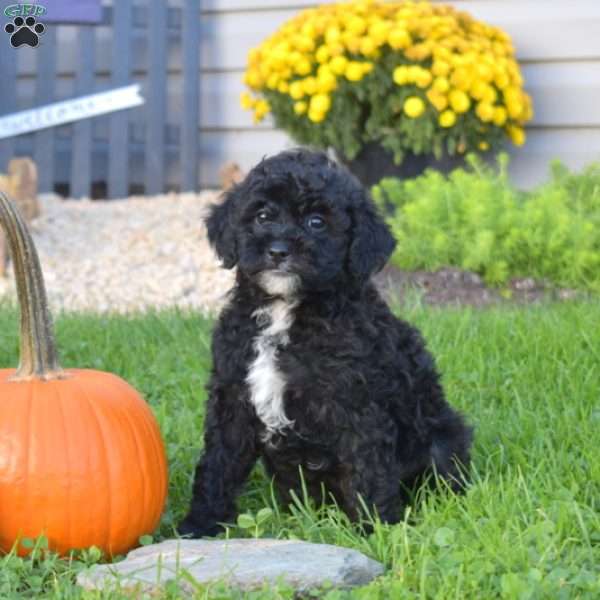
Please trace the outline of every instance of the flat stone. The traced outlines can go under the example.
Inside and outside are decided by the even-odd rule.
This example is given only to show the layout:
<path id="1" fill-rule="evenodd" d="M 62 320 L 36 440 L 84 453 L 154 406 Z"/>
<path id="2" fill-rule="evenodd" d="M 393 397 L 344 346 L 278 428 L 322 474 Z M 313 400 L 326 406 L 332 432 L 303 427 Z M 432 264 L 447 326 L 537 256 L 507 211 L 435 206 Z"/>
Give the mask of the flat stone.
<path id="1" fill-rule="evenodd" d="M 367 557 L 356 550 L 324 544 L 316 544 L 293 540 L 249 539 L 232 539 L 228 540 L 168 540 L 161 543 L 142 547 L 131 551 L 122 562 L 105 565 L 95 565 L 77 575 L 77 583 L 87 589 L 113 589 L 116 584 L 122 588 L 138 587 L 146 591 L 156 590 L 170 580 L 177 579 L 184 590 L 192 588 L 186 579 L 188 575 L 201 584 L 222 581 L 233 587 L 248 590 L 260 588 L 265 584 L 284 583 L 299 591 L 322 587 L 327 584 L 344 588 L 365 584 L 383 573 L 384 569 L 380 563 Z M 186 571 L 186 577 L 181 577 L 181 571 Z"/>

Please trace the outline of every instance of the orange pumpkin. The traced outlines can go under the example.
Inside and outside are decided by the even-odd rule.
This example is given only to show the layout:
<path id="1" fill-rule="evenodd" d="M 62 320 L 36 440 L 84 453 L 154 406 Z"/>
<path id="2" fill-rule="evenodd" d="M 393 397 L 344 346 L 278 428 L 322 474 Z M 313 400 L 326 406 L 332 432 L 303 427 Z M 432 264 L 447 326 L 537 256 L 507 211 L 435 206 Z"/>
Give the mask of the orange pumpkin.
<path id="1" fill-rule="evenodd" d="M 98 371 L 74 369 L 62 370 L 58 364 L 51 319 L 48 309 L 42 273 L 35 248 L 23 220 L 8 199 L 0 192 L 0 220 L 6 231 L 13 259 L 21 317 L 21 359 L 18 369 L 0 369 L 0 550 L 9 552 L 17 540 L 45 535 L 51 549 L 63 554 L 72 549 L 95 545 L 110 555 L 121 554 L 135 546 L 141 535 L 151 533 L 159 522 L 167 493 L 167 470 L 165 452 L 158 425 L 150 409 L 135 389 L 115 375 Z M 20 545 L 16 550 L 23 555 L 28 551 Z"/>

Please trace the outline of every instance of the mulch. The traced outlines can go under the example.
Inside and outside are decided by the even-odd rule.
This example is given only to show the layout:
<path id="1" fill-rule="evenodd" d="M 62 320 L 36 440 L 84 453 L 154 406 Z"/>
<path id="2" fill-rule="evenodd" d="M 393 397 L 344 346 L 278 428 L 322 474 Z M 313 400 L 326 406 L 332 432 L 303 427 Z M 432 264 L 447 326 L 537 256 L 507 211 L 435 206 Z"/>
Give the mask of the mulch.
<path id="1" fill-rule="evenodd" d="M 533 278 L 514 278 L 501 288 L 490 287 L 475 273 L 455 268 L 443 268 L 435 272 L 421 271 L 404 271 L 388 264 L 374 279 L 383 294 L 389 299 L 404 299 L 418 295 L 425 304 L 440 306 L 451 305 L 481 307 L 502 304 L 525 304 L 540 303 L 544 301 L 565 301 L 586 298 L 586 293 L 568 288 L 558 288 L 546 282 L 534 280 Z"/>

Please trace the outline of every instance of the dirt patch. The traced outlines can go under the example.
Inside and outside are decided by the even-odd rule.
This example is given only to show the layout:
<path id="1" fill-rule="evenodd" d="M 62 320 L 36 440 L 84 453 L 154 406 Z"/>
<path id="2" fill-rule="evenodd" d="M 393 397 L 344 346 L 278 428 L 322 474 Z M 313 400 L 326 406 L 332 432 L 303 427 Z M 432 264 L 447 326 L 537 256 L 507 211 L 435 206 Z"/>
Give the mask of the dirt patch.
<path id="1" fill-rule="evenodd" d="M 375 278 L 378 287 L 387 298 L 403 299 L 412 294 L 418 294 L 427 305 L 466 305 L 480 307 L 502 303 L 537 303 L 550 300 L 564 301 L 583 298 L 587 295 L 583 292 L 567 288 L 556 288 L 543 281 L 537 281 L 532 278 L 515 278 L 502 288 L 493 288 L 485 284 L 481 277 L 475 273 L 454 268 L 444 268 L 434 272 L 422 271 L 406 272 L 388 264 Z"/>

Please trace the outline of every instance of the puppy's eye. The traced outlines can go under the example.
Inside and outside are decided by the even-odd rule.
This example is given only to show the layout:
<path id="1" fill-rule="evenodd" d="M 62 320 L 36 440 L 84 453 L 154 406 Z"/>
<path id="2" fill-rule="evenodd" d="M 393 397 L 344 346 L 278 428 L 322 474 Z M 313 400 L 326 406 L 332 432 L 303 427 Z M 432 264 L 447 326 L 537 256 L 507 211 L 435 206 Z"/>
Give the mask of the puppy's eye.
<path id="1" fill-rule="evenodd" d="M 316 215 L 311 215 L 306 219 L 306 223 L 309 229 L 316 231 L 320 231 L 324 230 L 326 226 L 326 223 L 322 216 Z"/>
<path id="2" fill-rule="evenodd" d="M 255 217 L 256 222 L 260 225 L 264 224 L 271 221 L 272 220 L 271 216 L 267 210 L 263 209 L 258 211 Z"/>

